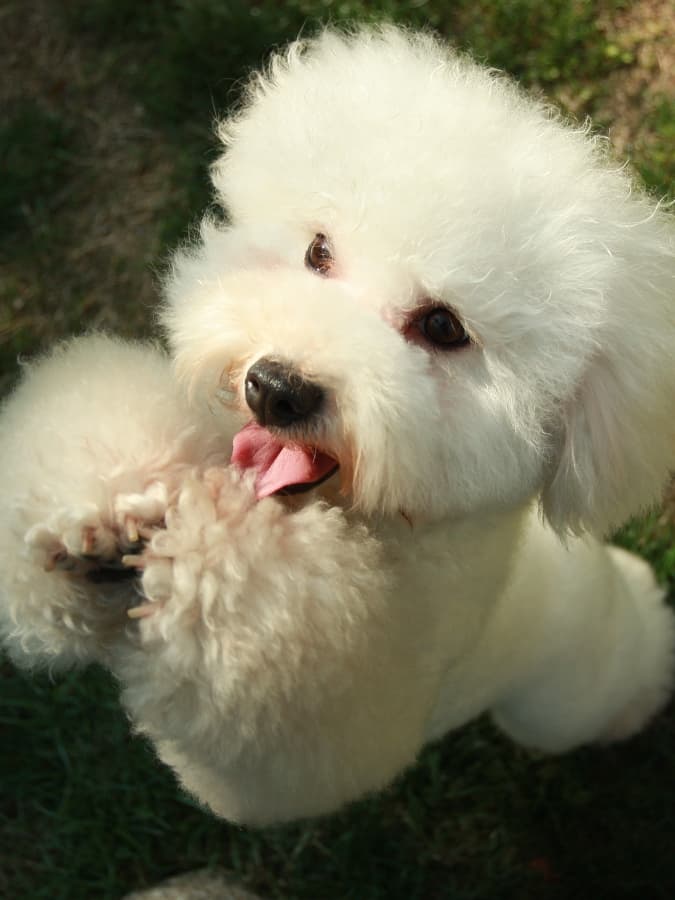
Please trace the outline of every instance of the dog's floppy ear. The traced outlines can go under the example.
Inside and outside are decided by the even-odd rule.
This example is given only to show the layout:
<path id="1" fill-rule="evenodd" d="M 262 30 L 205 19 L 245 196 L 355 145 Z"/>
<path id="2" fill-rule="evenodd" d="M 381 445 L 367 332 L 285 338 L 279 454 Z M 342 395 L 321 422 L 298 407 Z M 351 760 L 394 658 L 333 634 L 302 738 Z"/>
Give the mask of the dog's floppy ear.
<path id="1" fill-rule="evenodd" d="M 624 240 L 613 247 L 612 285 L 600 286 L 607 311 L 595 337 L 596 351 L 562 412 L 554 442 L 549 478 L 541 497 L 544 514 L 559 533 L 589 531 L 602 537 L 630 517 L 658 501 L 669 474 L 675 469 L 675 231 L 672 218 L 654 209 L 646 221 L 623 226 Z"/>

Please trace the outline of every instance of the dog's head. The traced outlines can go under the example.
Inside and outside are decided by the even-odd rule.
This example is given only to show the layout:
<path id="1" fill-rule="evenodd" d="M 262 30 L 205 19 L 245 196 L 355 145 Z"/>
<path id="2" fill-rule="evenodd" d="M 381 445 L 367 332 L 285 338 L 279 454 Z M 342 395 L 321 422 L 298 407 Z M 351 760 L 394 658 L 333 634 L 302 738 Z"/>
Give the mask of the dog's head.
<path id="1" fill-rule="evenodd" d="M 240 112 L 221 126 L 226 149 L 212 172 L 216 190 L 231 219 L 227 229 L 205 220 L 200 247 L 175 258 L 164 314 L 179 374 L 213 409 L 234 407 L 249 423 L 235 439 L 234 461 L 257 468 L 259 495 L 304 490 L 330 478 L 362 509 L 429 519 L 513 506 L 540 495 L 546 515 L 557 529 L 604 531 L 658 496 L 675 447 L 675 364 L 673 223 L 605 155 L 603 144 L 523 95 L 512 83 L 450 52 L 433 39 L 389 28 L 346 36 L 330 32 L 274 58 L 266 74 L 255 77 Z"/>

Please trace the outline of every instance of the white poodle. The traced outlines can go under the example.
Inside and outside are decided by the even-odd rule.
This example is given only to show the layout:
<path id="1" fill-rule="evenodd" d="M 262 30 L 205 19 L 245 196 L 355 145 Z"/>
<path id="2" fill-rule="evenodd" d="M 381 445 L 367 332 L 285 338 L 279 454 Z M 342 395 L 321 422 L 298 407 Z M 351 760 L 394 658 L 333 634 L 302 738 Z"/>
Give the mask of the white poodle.
<path id="1" fill-rule="evenodd" d="M 27 666 L 103 662 L 120 678 L 127 713 L 189 790 L 221 816 L 238 822 L 263 823 L 323 813 L 390 782 L 428 742 L 488 710 L 504 731 L 523 744 L 552 752 L 633 734 L 665 701 L 670 690 L 675 629 L 647 564 L 595 540 L 659 496 L 675 447 L 674 223 L 605 154 L 604 143 L 523 95 L 513 83 L 449 51 L 432 37 L 386 28 L 349 35 L 327 32 L 274 58 L 267 72 L 254 78 L 241 110 L 220 128 L 226 148 L 212 175 L 231 224 L 203 221 L 200 246 L 177 255 L 167 284 L 163 320 L 173 352 L 96 335 L 70 342 L 27 370 L 1 419 L 0 630 L 12 659 Z"/>

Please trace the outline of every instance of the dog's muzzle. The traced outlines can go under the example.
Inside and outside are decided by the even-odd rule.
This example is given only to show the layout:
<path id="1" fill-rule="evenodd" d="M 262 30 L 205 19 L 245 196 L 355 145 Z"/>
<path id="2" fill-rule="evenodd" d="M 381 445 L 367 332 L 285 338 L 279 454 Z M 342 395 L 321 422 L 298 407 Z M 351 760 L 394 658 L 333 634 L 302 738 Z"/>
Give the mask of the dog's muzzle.
<path id="1" fill-rule="evenodd" d="M 312 440 L 307 440 L 308 435 L 313 429 L 306 427 L 322 409 L 326 395 L 322 387 L 306 379 L 295 369 L 280 361 L 263 357 L 251 366 L 246 375 L 244 385 L 245 399 L 253 414 L 255 421 L 251 421 L 234 436 L 231 462 L 236 466 L 256 473 L 255 487 L 258 500 L 274 494 L 291 494 L 307 492 L 332 476 L 340 466 L 338 460 L 324 451 Z M 306 432 L 300 440 L 298 432 Z M 293 426 L 301 426 L 294 431 Z"/>
<path id="2" fill-rule="evenodd" d="M 245 380 L 245 400 L 260 425 L 284 428 L 294 425 L 302 425 L 321 409 L 324 399 L 324 391 L 319 385 L 307 380 L 291 367 L 281 362 L 263 357 L 256 362 L 248 371 Z"/>

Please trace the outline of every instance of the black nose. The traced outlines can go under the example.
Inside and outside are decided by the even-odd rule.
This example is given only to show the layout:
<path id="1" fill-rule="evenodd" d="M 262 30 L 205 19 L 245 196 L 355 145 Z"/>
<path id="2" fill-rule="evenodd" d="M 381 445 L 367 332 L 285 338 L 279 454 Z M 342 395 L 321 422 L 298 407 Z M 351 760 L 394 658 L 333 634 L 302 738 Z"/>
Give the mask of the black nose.
<path id="1" fill-rule="evenodd" d="M 247 403 L 261 425 L 268 426 L 286 427 L 304 422 L 319 410 L 323 401 L 324 393 L 321 387 L 303 378 L 297 371 L 278 361 L 262 358 L 255 363 L 248 371 L 245 382 L 245 395 Z"/>

